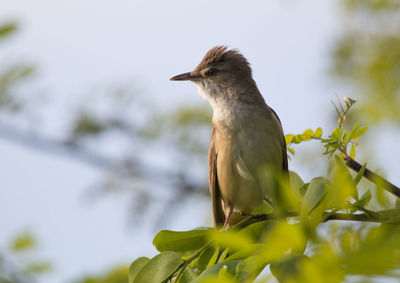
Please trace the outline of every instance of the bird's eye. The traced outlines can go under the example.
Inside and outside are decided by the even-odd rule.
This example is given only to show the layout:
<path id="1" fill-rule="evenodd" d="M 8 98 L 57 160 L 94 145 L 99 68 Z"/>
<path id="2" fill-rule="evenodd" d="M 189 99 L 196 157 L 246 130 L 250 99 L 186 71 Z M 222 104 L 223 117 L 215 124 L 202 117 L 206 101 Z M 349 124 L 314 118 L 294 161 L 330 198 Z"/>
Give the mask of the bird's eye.
<path id="1" fill-rule="evenodd" d="M 207 70 L 206 75 L 209 76 L 215 75 L 218 71 L 218 69 L 214 68 L 209 68 L 211 69 Z"/>

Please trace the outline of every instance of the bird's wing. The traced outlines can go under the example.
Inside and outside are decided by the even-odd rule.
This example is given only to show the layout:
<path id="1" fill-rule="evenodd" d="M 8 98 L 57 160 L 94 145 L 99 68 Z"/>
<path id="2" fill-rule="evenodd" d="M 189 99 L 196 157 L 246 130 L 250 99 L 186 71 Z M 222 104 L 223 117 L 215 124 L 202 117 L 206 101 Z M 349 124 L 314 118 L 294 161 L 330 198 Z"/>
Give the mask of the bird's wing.
<path id="1" fill-rule="evenodd" d="M 209 154 L 209 185 L 211 196 L 213 209 L 214 225 L 218 226 L 223 224 L 225 220 L 225 215 L 222 208 L 221 195 L 219 186 L 218 182 L 217 169 L 217 155 L 215 143 L 216 143 L 216 132 L 213 126 L 210 145 Z"/>
<path id="2" fill-rule="evenodd" d="M 288 164 L 287 149 L 285 137 L 283 134 L 282 139 L 283 139 L 282 144 L 283 144 L 282 151 L 282 157 L 283 161 L 282 168 L 284 172 L 288 172 Z M 281 123 L 280 119 L 275 111 L 270 107 L 269 107 L 272 112 L 275 116 L 279 122 L 281 125 Z"/>

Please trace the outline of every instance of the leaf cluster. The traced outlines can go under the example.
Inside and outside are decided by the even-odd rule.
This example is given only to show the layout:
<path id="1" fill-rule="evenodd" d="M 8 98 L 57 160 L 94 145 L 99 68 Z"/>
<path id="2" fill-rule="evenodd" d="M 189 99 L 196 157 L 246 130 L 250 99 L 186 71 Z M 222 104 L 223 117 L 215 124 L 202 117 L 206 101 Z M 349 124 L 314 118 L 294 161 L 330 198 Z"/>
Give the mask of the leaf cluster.
<path id="1" fill-rule="evenodd" d="M 318 140 L 323 144 L 325 149 L 323 153 L 329 155 L 329 157 L 333 156 L 338 151 L 345 155 L 354 159 L 356 155 L 356 148 L 358 145 L 358 140 L 365 132 L 369 128 L 366 126 L 360 126 L 358 121 L 356 122 L 351 130 L 345 130 L 343 123 L 346 119 L 348 113 L 356 101 L 348 97 L 344 97 L 344 103 L 338 101 L 337 105 L 334 105 L 338 118 L 337 126 L 326 138 L 322 138 L 322 128 L 317 128 L 314 132 L 311 128 L 306 130 L 301 134 L 294 135 L 292 134 L 287 134 L 285 138 L 289 152 L 293 154 L 296 153 L 292 147 L 293 144 L 298 144 L 305 141 L 314 140 Z"/>
<path id="2" fill-rule="evenodd" d="M 372 174 L 364 165 L 359 167 L 353 175 L 349 170 L 349 160 L 353 161 L 358 140 L 368 128 L 360 126 L 357 121 L 350 131 L 343 128 L 343 122 L 355 101 L 345 97 L 344 102 L 334 106 L 338 115 L 338 125 L 327 137 L 323 137 L 322 129 L 318 128 L 314 131 L 309 129 L 300 134 L 290 134 L 286 136 L 289 152 L 294 153 L 292 145 L 311 140 L 319 140 L 325 149 L 324 153 L 335 158 L 330 159 L 330 165 L 326 176 L 318 176 L 305 183 L 298 174 L 290 171 L 290 182 L 280 179 L 275 180 L 279 187 L 272 199 L 272 207 L 266 202 L 241 222 L 225 231 L 205 228 L 179 232 L 175 231 L 160 231 L 153 240 L 153 244 L 160 253 L 152 258 L 140 257 L 131 264 L 129 274 L 129 283 L 160 282 L 255 282 L 268 282 L 273 276 L 281 282 L 341 282 L 354 275 L 367 278 L 374 276 L 390 276 L 398 279 L 400 264 L 400 243 L 398 239 L 400 235 L 400 208 L 388 205 L 383 196 L 385 187 L 373 180 L 376 187 L 375 199 L 371 191 L 365 189 L 361 182 L 368 172 Z M 338 221 L 358 221 L 358 225 L 337 225 Z M 373 210 L 370 206 L 371 201 L 378 202 L 383 210 Z"/>
<path id="3" fill-rule="evenodd" d="M 400 242 L 394 239 L 400 236 L 400 231 L 397 227 L 400 222 L 400 210 L 396 208 L 374 211 L 367 208 L 372 198 L 371 192 L 367 191 L 360 195 L 358 187 L 363 174 L 363 169 L 353 177 L 340 157 L 333 160 L 328 177 L 315 177 L 309 183 L 304 183 L 296 173 L 291 172 L 291 188 L 280 188 L 287 194 L 293 194 L 283 198 L 291 203 L 285 205 L 294 209 L 279 215 L 272 213 L 266 202 L 263 207 L 253 211 L 253 215 L 225 232 L 206 228 L 180 232 L 172 231 L 160 231 L 153 240 L 153 244 L 160 253 L 152 258 L 140 257 L 130 265 L 129 283 L 156 282 L 251 282 L 257 279 L 261 282 L 268 282 L 271 275 L 263 275 L 266 267 L 270 266 L 271 273 L 281 282 L 341 282 L 348 276 L 356 274 L 361 276 L 380 275 L 393 275 L 400 264 L 400 259 L 397 255 L 400 250 Z M 379 226 L 364 225 L 356 226 L 330 226 L 331 232 L 328 237 L 319 234 L 324 223 L 332 220 L 355 221 L 367 221 L 383 223 Z M 374 264 L 377 256 L 386 258 L 381 263 Z M 293 203 L 291 199 L 298 197 L 297 202 Z"/>

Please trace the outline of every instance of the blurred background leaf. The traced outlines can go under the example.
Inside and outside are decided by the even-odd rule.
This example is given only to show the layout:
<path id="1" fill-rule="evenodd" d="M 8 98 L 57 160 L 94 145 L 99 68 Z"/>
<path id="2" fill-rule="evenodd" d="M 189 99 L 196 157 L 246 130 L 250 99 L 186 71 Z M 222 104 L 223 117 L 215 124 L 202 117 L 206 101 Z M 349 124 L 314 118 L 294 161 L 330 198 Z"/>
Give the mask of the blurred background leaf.
<path id="1" fill-rule="evenodd" d="M 74 282 L 75 283 L 127 283 L 128 281 L 128 267 L 126 266 L 122 266 L 120 267 L 116 267 L 114 268 L 102 275 L 90 276 L 84 277 L 84 278 Z"/>
<path id="2" fill-rule="evenodd" d="M 15 22 L 10 22 L 6 23 L 0 23 L 0 39 L 1 39 L 14 33 L 17 29 L 17 23 Z"/>
<path id="3" fill-rule="evenodd" d="M 341 0 L 343 8 L 343 32 L 337 40 L 333 53 L 332 69 L 333 75 L 347 83 L 351 92 L 359 101 L 359 107 L 352 114 L 370 125 L 385 122 L 391 122 L 400 123 L 400 78 L 400 26 L 400 20 L 398 16 L 400 11 L 399 1 L 395 0 Z"/>

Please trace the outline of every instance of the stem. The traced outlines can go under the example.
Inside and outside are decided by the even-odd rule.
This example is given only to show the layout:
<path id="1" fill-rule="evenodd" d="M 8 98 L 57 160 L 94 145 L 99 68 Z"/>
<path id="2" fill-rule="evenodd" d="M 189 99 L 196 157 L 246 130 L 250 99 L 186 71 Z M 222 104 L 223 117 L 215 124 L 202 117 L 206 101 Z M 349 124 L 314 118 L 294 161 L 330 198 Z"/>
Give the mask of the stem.
<path id="1" fill-rule="evenodd" d="M 293 211 L 289 211 L 285 213 L 287 214 L 282 215 L 270 214 L 263 214 L 251 215 L 235 225 L 230 229 L 240 230 L 252 224 L 263 221 L 275 220 L 284 219 L 288 217 L 299 216 L 298 212 Z"/>
<path id="2" fill-rule="evenodd" d="M 358 214 L 339 213 L 325 212 L 322 217 L 322 222 L 325 222 L 335 220 L 349 221 L 370 222 L 385 223 L 389 218 L 382 216 L 377 213 L 371 215 L 366 213 Z M 230 229 L 242 229 L 252 224 L 264 221 L 268 221 L 275 220 L 284 219 L 288 217 L 298 217 L 300 213 L 293 211 L 289 211 L 285 215 L 267 214 L 261 214 L 250 216 L 234 226 Z"/>
<path id="3" fill-rule="evenodd" d="M 186 267 L 196 258 L 200 255 L 202 251 L 203 251 L 210 246 L 211 242 L 209 242 L 206 244 L 201 248 L 194 254 L 191 257 L 184 261 L 184 262 L 180 268 L 180 269 L 174 281 L 176 283 L 182 275 Z"/>
<path id="4" fill-rule="evenodd" d="M 363 176 L 378 186 L 383 186 L 381 187 L 394 195 L 399 198 L 400 198 L 400 188 L 399 188 L 384 178 L 378 175 L 370 170 L 366 168 L 365 169 Z M 353 170 L 357 172 L 359 172 L 363 166 L 359 163 L 353 159 L 341 148 L 340 147 L 340 151 L 344 156 L 344 160 L 347 166 Z"/>

